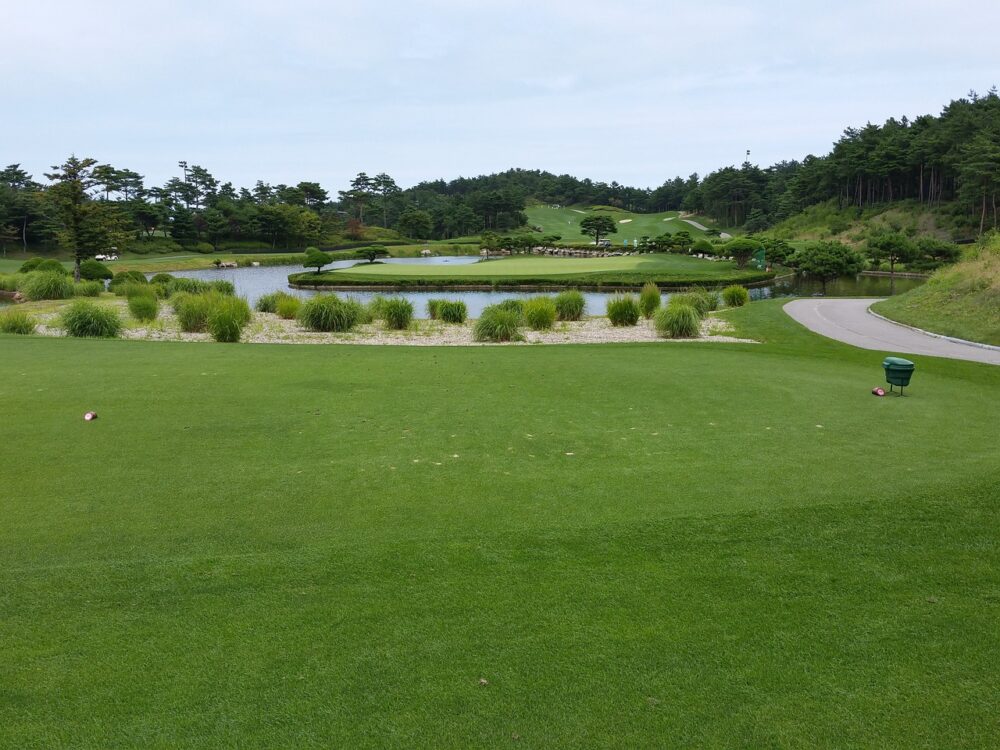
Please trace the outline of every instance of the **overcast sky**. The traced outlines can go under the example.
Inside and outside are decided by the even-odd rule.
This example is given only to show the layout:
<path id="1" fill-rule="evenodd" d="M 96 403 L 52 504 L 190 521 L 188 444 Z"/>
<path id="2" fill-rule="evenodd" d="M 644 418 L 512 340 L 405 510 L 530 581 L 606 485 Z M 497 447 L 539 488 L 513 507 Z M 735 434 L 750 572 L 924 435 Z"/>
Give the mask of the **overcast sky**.
<path id="1" fill-rule="evenodd" d="M 759 165 L 826 152 L 845 126 L 938 112 L 949 100 L 1000 82 L 1000 54 L 995 43 L 1000 4 L 997 0 L 789 2 L 645 2 L 442 0 L 427 2 L 170 0 L 164 3 L 36 0 L 7 6 L 0 55 L 0 164 L 19 163 L 37 176 L 72 152 L 138 171 L 157 184 L 177 173 L 178 159 L 205 166 L 220 179 L 250 186 L 258 177 L 273 184 L 315 179 L 334 192 L 359 171 L 388 172 L 404 187 L 424 179 L 451 178 L 524 167 L 643 186 L 740 162 L 748 148 Z"/>

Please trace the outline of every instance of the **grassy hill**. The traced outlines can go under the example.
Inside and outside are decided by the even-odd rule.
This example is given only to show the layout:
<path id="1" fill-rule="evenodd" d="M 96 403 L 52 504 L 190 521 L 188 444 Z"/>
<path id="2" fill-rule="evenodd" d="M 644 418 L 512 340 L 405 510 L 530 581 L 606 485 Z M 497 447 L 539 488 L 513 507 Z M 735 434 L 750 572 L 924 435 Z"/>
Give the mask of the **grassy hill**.
<path id="1" fill-rule="evenodd" d="M 562 238 L 561 243 L 571 244 L 587 242 L 587 237 L 581 233 L 579 223 L 588 213 L 598 213 L 610 216 L 616 223 L 618 232 L 608 238 L 613 245 L 622 246 L 626 239 L 630 244 L 644 236 L 653 237 L 667 233 L 672 234 L 685 229 L 695 238 L 706 236 L 704 232 L 688 222 L 676 211 L 647 214 L 635 213 L 607 206 L 577 206 L 557 208 L 537 203 L 525 209 L 531 226 L 540 227 L 545 234 L 559 234 Z M 708 227 L 710 223 L 701 217 L 686 217 Z"/>
<path id="2" fill-rule="evenodd" d="M 992 240 L 974 249 L 968 258 L 955 265 L 939 270 L 922 286 L 874 305 L 872 309 L 888 318 L 934 332 L 993 345 L 1000 345 L 1000 236 L 994 236 Z"/>
<path id="3" fill-rule="evenodd" d="M 834 239 L 853 244 L 860 243 L 871 229 L 889 229 L 902 232 L 912 237 L 929 237 L 952 241 L 970 236 L 967 228 L 952 215 L 953 206 L 930 209 L 916 202 L 907 201 L 866 209 L 854 207 L 840 208 L 835 200 L 814 205 L 768 229 L 765 234 L 788 240 L 819 240 Z"/>

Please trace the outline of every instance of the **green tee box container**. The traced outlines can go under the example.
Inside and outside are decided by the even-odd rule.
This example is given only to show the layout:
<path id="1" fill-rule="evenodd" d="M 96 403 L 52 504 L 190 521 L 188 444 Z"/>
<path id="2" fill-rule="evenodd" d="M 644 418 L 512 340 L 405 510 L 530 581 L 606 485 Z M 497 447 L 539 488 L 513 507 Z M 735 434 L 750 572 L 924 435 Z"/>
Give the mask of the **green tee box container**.
<path id="1" fill-rule="evenodd" d="M 886 381 L 891 387 L 895 385 L 902 388 L 909 385 L 915 366 L 913 362 L 902 358 L 894 357 L 888 357 L 883 360 L 883 365 Z"/>

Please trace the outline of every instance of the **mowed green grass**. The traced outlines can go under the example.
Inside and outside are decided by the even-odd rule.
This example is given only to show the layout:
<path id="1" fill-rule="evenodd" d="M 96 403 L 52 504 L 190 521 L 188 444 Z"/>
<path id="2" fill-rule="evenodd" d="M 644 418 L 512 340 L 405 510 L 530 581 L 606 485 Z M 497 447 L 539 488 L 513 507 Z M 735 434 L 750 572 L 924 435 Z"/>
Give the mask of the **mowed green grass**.
<path id="1" fill-rule="evenodd" d="M 327 271 L 320 275 L 306 273 L 295 279 L 300 283 L 402 283 L 431 285 L 437 283 L 532 283 L 559 282 L 586 284 L 615 283 L 642 283 L 647 280 L 669 283 L 718 283 L 743 280 L 748 282 L 765 279 L 771 276 L 751 269 L 739 270 L 733 262 L 707 260 L 689 256 L 659 253 L 616 257 L 570 258 L 525 255 L 505 257 L 473 264 L 370 264 L 364 264 L 350 268 Z"/>
<path id="2" fill-rule="evenodd" d="M 557 234 L 561 236 L 561 244 L 587 243 L 589 237 L 580 233 L 580 221 L 590 214 L 607 215 L 615 221 L 617 232 L 608 237 L 613 246 L 621 247 L 626 239 L 630 244 L 644 236 L 653 237 L 685 230 L 696 239 L 706 235 L 703 231 L 679 219 L 679 212 L 673 211 L 644 214 L 615 209 L 606 209 L 576 206 L 555 208 L 545 205 L 533 205 L 525 209 L 529 225 L 542 227 L 544 234 Z M 708 225 L 705 220 L 698 219 L 702 225 Z"/>
<path id="3" fill-rule="evenodd" d="M 1000 568 L 998 523 L 1000 368 L 919 357 L 909 398 L 873 398 L 882 356 L 812 336 L 768 301 L 730 312 L 740 331 L 767 343 L 457 348 L 223 345 L 0 337 L 0 436 L 5 447 L 0 544 L 0 745 L 10 747 L 541 747 L 805 746 L 988 747 L 998 743 Z"/>

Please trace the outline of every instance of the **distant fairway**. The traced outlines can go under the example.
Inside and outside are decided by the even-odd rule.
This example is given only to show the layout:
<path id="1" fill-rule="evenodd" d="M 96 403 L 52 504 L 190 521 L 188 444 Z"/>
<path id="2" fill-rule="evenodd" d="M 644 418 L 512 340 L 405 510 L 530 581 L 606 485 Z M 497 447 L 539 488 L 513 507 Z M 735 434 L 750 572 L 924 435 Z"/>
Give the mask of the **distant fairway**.
<path id="1" fill-rule="evenodd" d="M 293 283 L 311 285 L 366 284 L 387 284 L 424 286 L 458 284 L 545 284 L 549 283 L 589 285 L 612 284 L 631 285 L 652 281 L 665 285 L 701 284 L 716 285 L 737 281 L 748 283 L 770 278 L 772 274 L 738 269 L 734 263 L 705 260 L 688 256 L 658 253 L 618 257 L 566 258 L 540 256 L 514 256 L 466 265 L 366 264 L 319 274 L 312 273 L 294 274 L 290 279 Z"/>
<path id="2" fill-rule="evenodd" d="M 561 243 L 574 243 L 587 242 L 587 236 L 582 234 L 579 227 L 580 221 L 589 214 L 601 214 L 609 216 L 616 222 L 618 232 L 608 238 L 614 246 L 622 246 L 626 239 L 630 244 L 644 236 L 653 237 L 668 233 L 672 234 L 685 229 L 695 238 L 706 236 L 704 232 L 679 219 L 679 212 L 671 211 L 652 214 L 641 214 L 609 208 L 603 208 L 586 211 L 580 207 L 569 207 L 553 208 L 543 205 L 536 205 L 525 209 L 530 226 L 540 226 L 545 234 L 557 234 L 561 236 Z M 705 219 L 700 222 L 705 225 Z"/>

